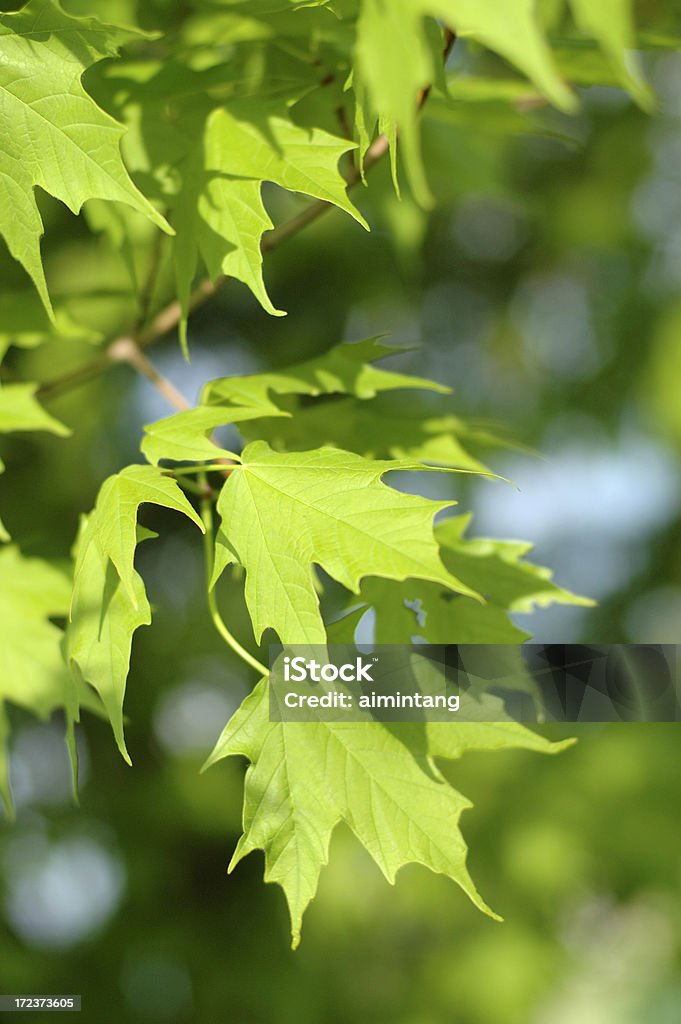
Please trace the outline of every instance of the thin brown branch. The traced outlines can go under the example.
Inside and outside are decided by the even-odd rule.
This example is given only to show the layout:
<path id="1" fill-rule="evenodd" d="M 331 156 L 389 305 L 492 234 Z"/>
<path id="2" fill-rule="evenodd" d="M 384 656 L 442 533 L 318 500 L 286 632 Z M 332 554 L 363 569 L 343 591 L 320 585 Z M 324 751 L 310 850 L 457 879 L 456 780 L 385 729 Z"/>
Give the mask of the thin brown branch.
<path id="1" fill-rule="evenodd" d="M 134 338 L 130 337 L 122 337 L 113 342 L 107 349 L 110 362 L 118 362 L 127 363 L 141 375 L 147 378 L 161 395 L 178 411 L 184 411 L 193 407 L 169 380 L 159 373 L 147 357 Z"/>
<path id="2" fill-rule="evenodd" d="M 88 382 L 103 373 L 115 362 L 127 362 L 150 380 L 177 409 L 189 408 L 188 404 L 171 383 L 165 380 L 143 356 L 142 350 L 156 343 L 179 325 L 183 312 L 179 301 L 173 300 L 146 325 L 127 335 L 114 339 L 99 355 L 75 370 L 43 383 L 36 394 L 42 399 L 49 399 Z M 273 251 L 334 207 L 325 201 L 315 201 L 293 217 L 265 235 L 262 240 L 261 251 L 265 253 Z M 193 312 L 219 291 L 229 278 L 224 276 L 214 281 L 203 279 L 190 295 L 189 313 Z M 389 149 L 389 139 L 381 133 L 366 152 L 363 163 L 365 173 L 383 158 Z M 451 29 L 444 29 L 443 59 L 445 63 L 456 40 L 456 35 Z M 349 176 L 347 189 L 355 188 L 362 179 L 361 169 L 355 165 Z M 417 100 L 419 110 L 425 105 L 431 90 L 429 86 L 421 91 Z M 129 352 L 122 358 L 120 352 Z"/>

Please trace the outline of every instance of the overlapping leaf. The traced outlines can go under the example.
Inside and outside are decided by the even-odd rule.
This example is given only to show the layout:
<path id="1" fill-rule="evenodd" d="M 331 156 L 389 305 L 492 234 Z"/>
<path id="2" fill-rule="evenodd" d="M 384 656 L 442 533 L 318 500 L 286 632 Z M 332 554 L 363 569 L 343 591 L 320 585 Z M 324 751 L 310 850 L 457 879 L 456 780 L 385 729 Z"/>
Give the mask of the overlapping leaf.
<path id="1" fill-rule="evenodd" d="M 401 151 L 412 190 L 421 203 L 426 204 L 431 200 L 420 153 L 417 123 L 417 99 L 422 90 L 437 81 L 441 65 L 441 43 L 433 19 L 438 19 L 461 38 L 471 38 L 499 54 L 525 74 L 548 100 L 567 112 L 576 109 L 576 99 L 558 70 L 548 41 L 539 24 L 535 0 L 510 0 L 502 5 L 493 0 L 363 0 L 358 21 L 355 57 L 355 86 L 358 109 L 357 119 L 362 152 L 366 151 L 372 135 L 367 126 L 378 118 L 384 131 L 387 125 L 399 126 Z M 650 105 L 650 92 L 631 53 L 635 42 L 631 0 L 607 0 L 603 4 L 587 0 L 569 0 L 578 28 L 587 36 L 597 41 L 610 59 L 619 80 L 644 105 Z"/>
<path id="2" fill-rule="evenodd" d="M 536 607 L 544 607 L 556 603 L 590 607 L 594 604 L 592 600 L 576 595 L 554 583 L 550 569 L 534 565 L 524 559 L 532 549 L 532 544 L 527 542 L 477 538 L 470 539 L 464 536 L 471 519 L 470 515 L 452 517 L 436 527 L 436 537 L 441 549 L 443 561 L 452 572 L 460 574 L 465 581 L 492 603 L 513 612 L 530 612 Z"/>
<path id="3" fill-rule="evenodd" d="M 602 0 L 598 3 L 594 3 L 589 0 L 569 0 L 576 24 L 584 34 L 598 41 L 604 51 L 610 59 L 621 84 L 625 86 L 641 105 L 649 108 L 652 103 L 652 92 L 644 79 L 635 53 L 636 37 L 631 0 Z"/>
<path id="4" fill-rule="evenodd" d="M 465 534 L 471 519 L 470 514 L 451 518 L 436 526 L 435 533 L 443 562 L 450 571 L 485 598 L 484 604 L 456 595 L 439 585 L 411 579 L 399 584 L 389 580 L 369 579 L 362 582 L 359 602 L 375 610 L 375 642 L 380 643 L 410 643 L 416 638 L 435 644 L 449 643 L 470 644 L 517 644 L 529 639 L 529 635 L 513 623 L 508 612 L 530 612 L 535 608 L 555 604 L 593 606 L 592 600 L 574 594 L 553 582 L 551 571 L 524 560 L 532 546 L 526 542 L 491 539 L 467 538 Z"/>
<path id="5" fill-rule="evenodd" d="M 137 539 L 137 514 L 140 504 L 147 503 L 158 505 L 183 513 L 204 531 L 201 520 L 175 481 L 151 466 L 133 465 L 106 479 L 100 489 L 94 510 L 88 519 L 88 525 L 78 549 L 75 585 L 76 589 L 85 570 L 85 561 L 90 546 L 94 544 L 103 559 L 110 559 L 118 574 L 124 591 L 133 607 L 138 609 L 138 595 L 133 561 Z"/>
<path id="6" fill-rule="evenodd" d="M 122 709 L 133 634 L 138 627 L 151 621 L 150 610 L 142 580 L 134 569 L 134 555 L 138 540 L 150 534 L 137 525 L 137 515 L 140 504 L 150 503 L 183 513 L 203 530 L 203 524 L 177 484 L 154 467 L 137 465 L 128 467 L 105 481 L 100 490 L 94 510 L 81 527 L 75 550 L 75 574 L 65 649 L 66 656 L 76 679 L 88 682 L 100 696 L 111 722 L 116 740 L 124 758 L 129 761 L 123 734 Z"/>
<path id="7" fill-rule="evenodd" d="M 396 354 L 397 350 L 374 338 L 357 343 L 337 345 L 319 357 L 276 371 L 238 377 L 224 378 L 211 382 L 204 388 L 201 405 L 197 408 L 175 414 L 146 427 L 141 450 L 150 462 L 157 463 L 161 460 L 190 461 L 212 461 L 233 455 L 211 442 L 210 435 L 218 426 L 237 423 L 243 436 L 279 440 L 281 436 L 273 424 L 278 419 L 288 419 L 292 413 L 275 405 L 275 396 L 298 395 L 313 396 L 344 393 L 367 399 L 383 392 L 401 389 L 426 389 L 446 393 L 449 389 L 430 381 L 373 366 L 372 361 Z M 285 446 L 297 449 L 308 447 L 310 436 L 323 443 L 327 440 L 341 447 L 354 448 L 352 443 L 342 444 L 347 435 L 334 436 L 346 421 L 334 413 L 332 418 L 321 409 L 320 422 L 307 429 L 306 417 L 295 410 L 295 421 L 290 430 L 284 430 Z M 445 438 L 446 427 L 441 427 L 438 436 L 423 438 L 424 460 L 483 471 L 483 467 L 460 449 L 454 436 Z M 369 454 L 376 435 L 376 425 L 362 424 L 369 444 L 361 453 Z M 392 450 L 386 450 L 385 454 L 408 457 L 419 460 L 420 456 L 411 451 L 398 452 L 399 438 Z M 300 421 L 305 434 L 301 443 L 288 445 L 288 440 L 301 437 Z M 402 424 L 401 437 L 410 431 Z M 418 425 L 413 423 L 414 433 L 418 433 Z"/>
<path id="8" fill-rule="evenodd" d="M 81 85 L 81 75 L 91 65 L 114 54 L 134 33 L 100 23 L 94 18 L 75 18 L 65 13 L 55 0 L 32 0 L 19 12 L 0 15 L 0 133 L 4 142 L 0 154 L 0 169 L 6 193 L 0 212 L 0 229 L 14 257 L 21 263 L 32 278 L 47 309 L 51 309 L 40 254 L 40 239 L 44 229 L 33 192 L 37 185 L 66 204 L 75 213 L 88 198 L 118 200 L 133 207 L 166 230 L 166 222 L 134 186 L 122 162 L 119 145 L 123 128 L 97 106 Z"/>
<path id="9" fill-rule="evenodd" d="M 339 171 L 338 161 L 356 145 L 319 128 L 308 130 L 295 124 L 280 100 L 247 99 L 235 101 L 211 112 L 205 120 L 203 135 L 184 167 L 184 185 L 175 206 L 175 222 L 177 229 L 176 261 L 179 297 L 186 315 L 191 285 L 200 255 L 212 279 L 224 274 L 246 283 L 269 314 L 279 315 L 283 312 L 274 307 L 266 291 L 262 274 L 261 238 L 264 232 L 273 226 L 262 201 L 261 188 L 264 181 L 328 202 L 345 211 L 366 228 L 366 222 L 346 196 L 346 183 Z"/>
<path id="10" fill-rule="evenodd" d="M 441 65 L 442 35 L 435 31 L 432 19 L 437 17 L 461 36 L 470 36 L 509 59 L 531 77 L 549 98 L 563 108 L 572 109 L 574 102 L 570 92 L 555 71 L 548 46 L 538 27 L 533 0 L 516 0 L 500 5 L 492 0 L 363 0 L 357 26 L 356 63 L 355 71 L 367 93 L 367 101 L 376 115 L 399 127 L 401 147 L 410 184 L 419 202 L 428 203 L 430 198 L 420 154 L 417 123 L 417 96 L 436 80 Z"/>
<path id="11" fill-rule="evenodd" d="M 313 563 L 319 564 L 336 580 L 355 593 L 363 576 L 375 575 L 400 580 L 410 577 L 433 580 L 458 593 L 476 594 L 443 567 L 433 535 L 432 521 L 436 512 L 451 505 L 393 491 L 380 480 L 390 470 L 410 470 L 427 468 L 408 460 L 374 461 L 341 450 L 326 448 L 300 453 L 276 453 L 264 442 L 253 442 L 243 451 L 241 464 L 233 469 L 218 498 L 218 510 L 222 520 L 217 539 L 214 580 L 231 561 L 242 565 L 246 571 L 245 595 L 257 642 L 268 627 L 274 629 L 283 643 L 324 643 L 325 633 L 312 576 Z"/>
<path id="12" fill-rule="evenodd" d="M 403 409 L 401 416 L 394 401 L 389 406 L 377 401 L 368 403 L 342 397 L 332 402 L 293 408 L 290 416 L 242 424 L 240 431 L 248 439 L 264 438 L 276 449 L 303 450 L 308 447 L 310 437 L 318 442 L 357 452 L 368 457 L 410 458 L 417 461 L 480 473 L 489 473 L 488 468 L 466 449 L 465 444 L 479 438 L 479 432 L 452 414 L 429 415 L 427 409 Z"/>
<path id="13" fill-rule="evenodd" d="M 151 622 L 151 613 L 142 579 L 133 571 L 132 585 L 135 598 L 134 604 L 123 585 L 112 562 L 95 543 L 87 543 L 87 520 L 83 520 L 74 555 L 78 566 L 71 602 L 65 640 L 65 657 L 76 679 L 89 683 L 98 693 L 109 718 L 119 750 L 127 762 L 131 764 L 125 743 L 123 725 L 123 704 L 131 653 L 132 638 L 136 629 Z"/>
<path id="14" fill-rule="evenodd" d="M 335 346 L 320 356 L 277 371 L 252 375 L 219 379 L 211 382 L 204 389 L 201 402 L 210 405 L 226 402 L 248 405 L 264 405 L 271 400 L 269 393 L 319 396 L 323 394 L 350 394 L 363 399 L 372 398 L 379 393 L 400 388 L 425 389 L 446 393 L 451 389 L 440 384 L 421 378 L 382 369 L 370 364 L 391 355 L 399 354 L 399 350 L 385 344 L 378 338 L 371 338 L 360 342 Z"/>

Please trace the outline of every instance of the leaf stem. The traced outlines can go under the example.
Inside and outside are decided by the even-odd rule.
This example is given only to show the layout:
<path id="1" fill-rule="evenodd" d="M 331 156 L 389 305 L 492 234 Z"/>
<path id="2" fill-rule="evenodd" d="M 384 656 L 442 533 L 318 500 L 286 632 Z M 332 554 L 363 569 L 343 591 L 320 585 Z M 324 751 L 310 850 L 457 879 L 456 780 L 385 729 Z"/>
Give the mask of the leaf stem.
<path id="1" fill-rule="evenodd" d="M 221 474 L 227 461 L 226 458 L 223 462 L 209 463 L 198 465 L 175 467 L 167 470 L 176 476 L 181 475 L 189 475 L 195 473 L 217 472 Z M 226 451 L 226 455 L 230 457 L 237 463 L 241 462 L 240 456 Z"/>
<path id="2" fill-rule="evenodd" d="M 269 672 L 267 668 L 248 652 L 231 633 L 220 614 L 217 604 L 215 589 L 211 587 L 213 560 L 214 528 L 212 502 L 204 497 L 201 503 L 201 514 L 205 529 L 204 544 L 206 559 L 206 575 L 208 606 L 213 624 L 220 635 L 232 650 L 244 661 L 262 676 L 268 676 Z"/>

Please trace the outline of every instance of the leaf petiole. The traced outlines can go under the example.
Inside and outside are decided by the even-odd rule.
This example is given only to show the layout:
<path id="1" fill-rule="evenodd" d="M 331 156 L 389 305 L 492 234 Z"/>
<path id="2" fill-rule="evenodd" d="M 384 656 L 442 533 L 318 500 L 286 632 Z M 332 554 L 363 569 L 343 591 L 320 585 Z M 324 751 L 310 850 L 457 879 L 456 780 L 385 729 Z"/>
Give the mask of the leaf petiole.
<path id="1" fill-rule="evenodd" d="M 210 500 L 204 497 L 201 503 L 201 516 L 205 527 L 204 542 L 206 558 L 206 576 L 208 605 L 211 618 L 216 629 L 225 642 L 238 656 L 261 675 L 265 677 L 269 676 L 269 670 L 245 649 L 231 633 L 219 612 L 215 591 L 211 586 L 213 563 L 214 528 L 212 504 Z"/>
<path id="2" fill-rule="evenodd" d="M 186 466 L 168 468 L 164 471 L 171 472 L 174 476 L 187 475 L 197 473 L 204 474 L 207 472 L 221 472 L 232 464 L 226 460 L 231 458 L 236 463 L 241 464 L 241 458 L 236 454 L 228 451 L 224 451 L 225 459 L 219 462 Z"/>

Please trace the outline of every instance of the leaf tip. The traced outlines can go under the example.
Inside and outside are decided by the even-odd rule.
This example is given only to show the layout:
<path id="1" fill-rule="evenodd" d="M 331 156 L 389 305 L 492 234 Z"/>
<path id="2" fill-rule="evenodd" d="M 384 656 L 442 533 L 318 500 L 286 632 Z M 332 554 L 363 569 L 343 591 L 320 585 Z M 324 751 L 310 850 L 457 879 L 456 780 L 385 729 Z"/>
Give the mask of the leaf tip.
<path id="1" fill-rule="evenodd" d="M 578 742 L 577 737 L 569 737 L 551 744 L 547 751 L 549 753 L 553 755 L 563 752 L 565 750 L 575 746 Z"/>
<path id="2" fill-rule="evenodd" d="M 188 317 L 187 313 L 184 309 L 178 325 L 178 334 L 180 346 L 184 359 L 187 364 L 191 363 L 188 345 Z"/>
<path id="3" fill-rule="evenodd" d="M 122 723 L 118 723 L 113 725 L 114 734 L 117 747 L 123 759 L 128 766 L 132 767 L 132 761 L 127 748 L 124 737 L 122 727 Z"/>

